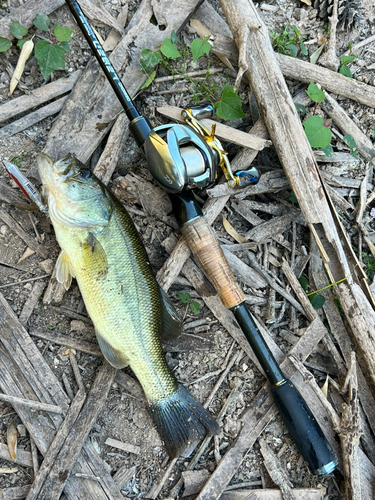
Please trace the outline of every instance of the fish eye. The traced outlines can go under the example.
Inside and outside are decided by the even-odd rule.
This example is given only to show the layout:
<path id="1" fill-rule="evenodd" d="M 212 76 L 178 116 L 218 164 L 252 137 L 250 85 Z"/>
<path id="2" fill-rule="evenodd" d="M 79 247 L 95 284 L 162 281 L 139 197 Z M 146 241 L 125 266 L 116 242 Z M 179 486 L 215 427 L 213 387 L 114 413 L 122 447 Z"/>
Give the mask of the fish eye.
<path id="1" fill-rule="evenodd" d="M 84 179 L 88 179 L 93 176 L 91 171 L 86 169 L 83 169 L 79 171 L 79 176 Z"/>

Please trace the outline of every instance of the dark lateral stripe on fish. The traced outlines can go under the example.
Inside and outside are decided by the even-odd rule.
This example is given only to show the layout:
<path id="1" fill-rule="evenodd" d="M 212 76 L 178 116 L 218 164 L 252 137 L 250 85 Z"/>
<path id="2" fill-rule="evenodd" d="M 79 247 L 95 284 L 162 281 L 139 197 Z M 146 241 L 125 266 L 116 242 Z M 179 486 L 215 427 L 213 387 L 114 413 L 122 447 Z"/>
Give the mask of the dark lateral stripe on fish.
<path id="1" fill-rule="evenodd" d="M 178 389 L 170 396 L 156 403 L 150 403 L 150 413 L 157 429 L 165 445 L 168 455 L 172 458 L 179 456 L 190 444 L 202 438 L 207 434 L 211 435 L 218 434 L 220 430 L 219 425 L 213 417 L 201 404 L 197 402 L 183 386 L 179 384 Z"/>

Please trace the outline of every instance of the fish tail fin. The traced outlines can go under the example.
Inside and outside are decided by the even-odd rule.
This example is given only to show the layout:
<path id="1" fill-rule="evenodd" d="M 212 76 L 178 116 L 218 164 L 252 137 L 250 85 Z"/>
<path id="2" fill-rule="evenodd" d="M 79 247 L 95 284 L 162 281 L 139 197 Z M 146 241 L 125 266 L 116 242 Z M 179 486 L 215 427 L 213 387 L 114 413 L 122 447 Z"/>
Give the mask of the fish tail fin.
<path id="1" fill-rule="evenodd" d="M 172 458 L 178 457 L 190 444 L 202 438 L 207 434 L 211 435 L 218 434 L 220 429 L 218 424 L 212 415 L 199 403 L 190 394 L 180 383 L 177 390 L 171 395 L 155 403 L 150 401 L 150 411 L 152 418 L 161 438 L 164 442 L 168 455 Z"/>

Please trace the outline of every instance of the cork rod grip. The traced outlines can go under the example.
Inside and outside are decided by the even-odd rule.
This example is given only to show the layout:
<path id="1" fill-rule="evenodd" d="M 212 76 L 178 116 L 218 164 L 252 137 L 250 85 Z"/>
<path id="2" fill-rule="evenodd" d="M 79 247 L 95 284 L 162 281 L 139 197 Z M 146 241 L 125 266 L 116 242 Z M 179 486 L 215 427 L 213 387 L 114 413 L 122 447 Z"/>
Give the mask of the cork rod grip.
<path id="1" fill-rule="evenodd" d="M 246 298 L 238 285 L 234 277 L 222 250 L 221 249 L 216 238 L 211 229 L 203 217 L 199 217 L 186 223 L 182 226 L 181 231 L 185 238 L 194 256 L 219 295 L 225 307 L 229 309 L 242 302 Z"/>

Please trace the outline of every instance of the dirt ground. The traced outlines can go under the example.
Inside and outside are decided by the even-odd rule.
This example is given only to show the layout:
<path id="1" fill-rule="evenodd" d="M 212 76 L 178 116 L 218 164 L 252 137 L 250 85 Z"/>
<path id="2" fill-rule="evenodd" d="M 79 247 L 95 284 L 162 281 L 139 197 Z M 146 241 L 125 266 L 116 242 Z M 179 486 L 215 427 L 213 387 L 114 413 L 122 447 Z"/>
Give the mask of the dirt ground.
<path id="1" fill-rule="evenodd" d="M 124 498 L 146 498 L 151 488 L 160 481 L 168 464 L 167 455 L 142 401 L 126 393 L 118 383 L 114 382 L 107 401 L 88 438 L 114 473 L 124 465 L 130 469 L 130 479 L 122 488 Z M 169 294 L 184 320 L 184 332 L 197 338 L 197 349 L 192 351 L 178 350 L 166 353 L 166 358 L 177 379 L 183 383 L 197 400 L 204 403 L 219 377 L 218 373 L 230 349 L 237 350 L 232 338 L 185 279 L 181 278 L 170 289 Z M 19 262 L 28 246 L 0 220 L 0 290 L 16 314 L 20 314 L 37 278 L 47 286 L 59 249 L 52 226 L 37 213 L 31 214 L 2 202 L 2 207 L 12 215 L 31 236 L 36 236 L 33 223 L 49 256 L 44 260 L 35 254 Z M 266 380 L 247 355 L 243 355 L 232 368 L 208 408 L 213 415 L 217 415 L 233 387 L 238 383 L 241 389 L 228 408 L 221 427 L 218 448 L 221 456 L 234 441 L 241 427 L 241 416 Z M 295 488 L 313 488 L 322 486 L 327 489 L 323 500 L 337 500 L 343 498 L 343 478 L 339 472 L 327 477 L 312 476 L 278 415 L 263 431 L 262 436 L 278 457 Z M 259 13 L 270 29 L 280 31 L 293 23 L 307 36 L 306 41 L 314 40 L 324 29 L 315 9 L 298 0 L 268 0 L 273 9 L 259 8 Z M 44 147 L 48 133 L 56 116 L 52 116 L 20 133 L 0 142 L 0 157 L 10 159 L 26 174 L 35 163 L 35 157 Z M 89 322 L 75 319 L 40 300 L 34 309 L 26 327 L 29 332 L 44 331 L 95 342 L 94 328 Z M 133 199 L 131 215 L 142 237 L 155 273 L 160 269 L 168 255 L 161 244 L 175 229 L 144 212 L 144 207 Z M 152 115 L 155 124 L 165 123 L 164 119 L 154 113 L 157 106 L 176 105 L 181 107 L 194 104 L 190 90 L 176 93 L 172 88 L 175 82 L 165 82 L 141 92 L 136 101 L 146 115 Z M 275 487 L 265 468 L 258 441 L 245 457 L 230 484 L 250 488 Z M 53 21 L 75 29 L 65 70 L 55 71 L 52 78 L 57 79 L 85 66 L 90 58 L 90 50 L 64 5 L 51 15 Z M 361 15 L 348 31 L 339 31 L 337 54 L 343 53 L 350 45 L 374 34 L 373 22 L 375 11 L 371 0 L 359 0 Z M 34 337 L 37 346 L 59 380 L 66 374 L 74 388 L 75 380 L 66 347 Z M 109 186 L 113 186 L 117 178 L 133 173 L 143 179 L 150 180 L 146 165 L 133 140 L 128 139 Z M 360 51 L 350 68 L 355 78 L 375 86 L 375 44 L 371 43 Z M 307 324 L 302 316 L 292 323 L 290 310 L 271 331 L 274 340 L 285 353 L 292 347 L 285 332 L 295 337 Z M 375 139 L 373 110 L 348 100 L 339 100 L 341 104 L 369 138 Z M 241 235 L 252 227 L 228 203 L 213 227 L 222 242 L 235 242 L 222 225 L 223 215 Z M 0 459 L 0 488 L 32 484 L 34 470 L 18 465 L 16 472 L 5 472 L 14 465 Z M 306 364 L 322 385 L 329 365 L 331 375 L 334 379 L 338 372 L 328 353 L 321 344 Z M 0 56 L 0 106 L 8 101 L 9 65 L 15 67 L 18 49 L 14 48 Z M 103 360 L 77 351 L 76 356 L 85 386 L 89 389 Z M 82 316 L 87 316 L 77 284 L 73 281 L 60 306 Z M 45 84 L 34 57 L 29 60 L 22 81 L 28 92 Z M 166 498 L 188 464 L 189 457 L 181 457 L 167 480 L 159 498 Z M 7 427 L 16 416 L 12 406 L 0 402 L 0 442 L 7 443 Z M 251 126 L 247 84 L 243 82 L 240 91 L 246 118 L 230 124 L 246 132 Z M 272 149 L 267 149 L 257 156 L 255 164 L 267 169 L 279 166 L 277 158 Z M 216 466 L 214 449 L 211 443 L 195 469 L 212 472 Z M 194 314 L 177 298 L 176 291 L 187 291 L 200 305 L 200 313 Z M 140 447 L 139 454 L 125 452 L 105 444 L 107 437 Z M 361 180 L 365 167 L 364 161 L 339 166 L 347 169 L 347 176 Z M 296 234 L 297 248 L 309 248 L 309 236 L 305 226 L 297 224 Z M 100 3 L 116 18 L 126 0 L 109 0 Z M 208 62 L 215 67 L 221 64 L 213 55 L 196 63 L 189 62 L 189 71 L 204 68 Z M 1 3 L 0 16 L 4 16 L 20 5 L 14 0 Z M 233 74 L 227 73 L 210 78 L 218 85 L 234 82 Z M 266 299 L 269 289 L 254 290 L 243 284 L 244 292 Z M 30 441 L 27 433 L 23 438 L 19 431 L 18 448 L 30 451 Z M 266 305 L 251 305 L 251 310 L 257 317 L 264 318 Z M 191 41 L 195 35 L 188 26 L 180 35 L 183 40 Z M 129 0 L 128 21 L 137 9 L 140 2 Z M 303 89 L 305 85 L 289 82 L 292 95 Z M 1 166 L 0 179 L 16 189 Z M 291 189 L 286 189 L 278 198 L 288 202 Z M 231 159 L 239 149 L 235 146 L 227 145 Z M 271 198 L 265 195 L 253 198 L 258 201 L 271 202 Z M 307 44 L 310 54 L 318 47 L 317 43 Z M 110 29 L 98 27 L 104 39 Z M 282 235 L 291 242 L 292 233 L 290 229 Z M 15 90 L 14 97 L 22 95 L 25 90 Z M 248 263 L 244 252 L 236 255 Z M 99 155 L 95 155 L 90 165 L 94 167 Z M 205 192 L 199 192 L 201 199 L 207 199 Z M 216 9 L 220 10 L 218 3 L 212 2 Z M 22 423 L 16 417 L 16 426 Z M 131 376 L 131 369 L 124 369 Z"/>

